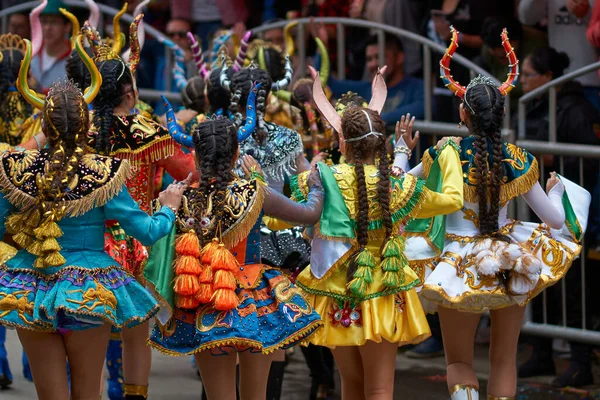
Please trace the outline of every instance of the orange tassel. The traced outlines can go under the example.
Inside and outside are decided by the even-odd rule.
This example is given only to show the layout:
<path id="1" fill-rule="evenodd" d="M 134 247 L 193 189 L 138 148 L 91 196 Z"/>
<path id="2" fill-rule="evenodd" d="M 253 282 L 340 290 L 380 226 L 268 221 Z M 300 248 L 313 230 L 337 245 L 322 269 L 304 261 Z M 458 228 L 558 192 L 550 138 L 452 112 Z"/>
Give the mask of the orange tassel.
<path id="1" fill-rule="evenodd" d="M 201 284 L 207 283 L 211 284 L 213 280 L 213 274 L 212 269 L 210 265 L 202 265 L 202 269 L 198 277 L 198 279 Z"/>
<path id="2" fill-rule="evenodd" d="M 196 293 L 195 298 L 198 301 L 202 304 L 207 304 L 211 302 L 212 297 L 214 294 L 214 292 L 210 283 L 200 283 L 200 288 L 198 292 Z"/>
<path id="3" fill-rule="evenodd" d="M 176 244 L 176 253 L 179 255 L 184 255 L 196 257 L 196 258 L 200 256 L 200 244 L 197 236 L 193 230 L 192 230 L 184 234 L 179 237 Z"/>
<path id="4" fill-rule="evenodd" d="M 237 286 L 235 278 L 232 272 L 224 270 L 217 270 L 214 275 L 213 288 L 216 289 L 224 289 L 235 290 Z"/>
<path id="5" fill-rule="evenodd" d="M 177 308 L 184 309 L 195 309 L 199 307 L 200 303 L 192 296 L 186 296 L 176 295 L 176 299 L 175 304 Z"/>
<path id="6" fill-rule="evenodd" d="M 217 238 L 213 238 L 211 242 L 203 247 L 201 251 L 201 262 L 204 264 L 211 264 L 212 259 L 216 250 L 217 250 L 219 246 L 219 242 Z"/>
<path id="7" fill-rule="evenodd" d="M 180 295 L 187 296 L 193 296 L 197 293 L 200 288 L 199 283 L 196 276 L 192 275 L 184 274 L 183 275 L 179 275 L 175 277 L 174 284 L 174 292 Z"/>
<path id="8" fill-rule="evenodd" d="M 234 271 L 240 266 L 237 260 L 229 250 L 221 242 L 216 250 L 212 259 L 211 266 L 213 271 L 222 270 L 230 271 Z"/>
<path id="9" fill-rule="evenodd" d="M 183 255 L 178 257 L 175 261 L 174 270 L 175 274 L 179 275 L 183 274 L 198 275 L 202 273 L 202 267 L 198 258 L 194 256 L 188 255 Z"/>
<path id="10" fill-rule="evenodd" d="M 239 300 L 237 295 L 236 295 L 235 291 L 227 289 L 217 289 L 214 294 L 212 299 L 214 303 L 214 308 L 220 311 L 229 311 L 236 308 L 239 304 Z"/>

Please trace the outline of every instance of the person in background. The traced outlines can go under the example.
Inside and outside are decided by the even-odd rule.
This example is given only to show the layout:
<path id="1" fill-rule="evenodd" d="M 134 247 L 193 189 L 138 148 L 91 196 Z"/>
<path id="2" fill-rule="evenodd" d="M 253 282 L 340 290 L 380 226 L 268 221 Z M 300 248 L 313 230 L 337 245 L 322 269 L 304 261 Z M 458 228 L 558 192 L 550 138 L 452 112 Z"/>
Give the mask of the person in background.
<path id="1" fill-rule="evenodd" d="M 189 20 L 193 23 L 194 32 L 200 39 L 200 46 L 207 49 L 209 41 L 214 34 L 223 24 L 221 13 L 222 1 L 216 0 L 171 0 L 171 18 Z"/>
<path id="2" fill-rule="evenodd" d="M 187 33 L 192 30 L 191 24 L 188 20 L 180 18 L 172 18 L 167 24 L 165 33 L 169 38 L 173 42 L 185 52 L 185 72 L 187 80 L 188 79 L 198 74 L 192 57 L 191 46 L 190 42 L 187 37 Z M 158 61 L 155 83 L 156 90 L 164 90 L 168 88 L 172 91 L 176 91 L 176 85 L 172 75 L 172 70 L 167 68 L 167 58 L 163 55 Z M 171 59 L 171 69 L 175 63 L 173 56 L 173 52 L 168 52 Z M 172 82 L 168 87 L 167 81 Z"/>
<path id="3" fill-rule="evenodd" d="M 275 28 L 265 31 L 263 37 L 264 41 L 270 42 L 282 49 L 286 48 L 285 47 L 285 42 L 283 28 Z M 273 23 L 283 21 L 280 19 L 270 20 L 265 22 L 265 24 Z"/>
<path id="4" fill-rule="evenodd" d="M 558 142 L 594 145 L 600 145 L 600 112 L 585 98 L 583 85 L 576 81 L 570 81 L 560 86 L 557 92 L 556 129 Z M 537 49 L 525 58 L 520 76 L 524 93 L 528 93 L 550 81 L 563 75 L 570 62 L 568 55 L 548 46 Z M 593 383 L 591 367 L 591 347 L 586 344 L 570 341 L 571 358 L 570 364 L 566 371 L 552 381 L 553 385 L 559 387 L 571 386 L 578 387 Z M 521 378 L 543 375 L 554 375 L 556 372 L 553 358 L 552 339 L 536 337 L 532 342 L 533 350 L 531 358 L 520 365 L 518 373 Z M 598 175 L 600 171 L 598 160 L 583 158 L 583 186 L 593 195 L 585 241 L 592 249 L 598 242 L 598 208 L 593 204 L 598 204 Z M 567 326 L 579 328 L 583 318 L 589 318 L 589 315 L 583 315 L 581 307 L 581 296 L 590 297 L 581 291 L 582 264 L 578 258 L 566 276 Z M 548 95 L 544 95 L 527 104 L 525 140 L 549 141 L 548 115 L 549 109 Z M 555 324 L 562 314 L 561 301 L 561 287 L 557 285 L 547 289 L 547 311 L 548 323 Z M 562 173 L 566 178 L 575 182 L 580 182 L 579 157 L 563 157 Z M 581 254 L 585 259 L 586 268 L 585 273 L 586 280 L 593 280 L 599 262 L 594 260 L 587 254 Z M 560 163 L 557 157 L 545 155 L 542 160 L 547 170 L 560 170 Z M 543 319 L 541 299 L 533 299 L 533 320 L 540 323 Z"/>
<path id="5" fill-rule="evenodd" d="M 46 91 L 52 84 L 62 78 L 66 77 L 66 63 L 71 51 L 71 45 L 68 39 L 71 31 L 71 24 L 59 11 L 60 8 L 67 8 L 65 4 L 60 0 L 49 0 L 47 5 L 40 15 L 40 19 L 42 30 L 43 44 L 41 50 L 33 59 L 31 63 L 31 74 L 37 81 L 42 91 Z"/>
<path id="6" fill-rule="evenodd" d="M 389 126 L 396 123 L 403 114 L 410 114 L 418 119 L 424 118 L 424 88 L 422 79 L 406 76 L 404 72 L 404 54 L 402 42 L 395 35 L 385 34 L 385 64 L 387 68 L 384 79 L 387 85 L 388 95 L 387 100 L 381 114 L 383 121 Z M 371 98 L 371 81 L 359 81 L 341 80 L 330 78 L 328 84 L 336 98 L 349 91 L 356 92 L 360 97 Z M 376 75 L 379 67 L 379 49 L 377 36 L 373 36 L 368 40 L 365 52 L 367 61 L 366 66 L 370 80 Z"/>
<path id="7" fill-rule="evenodd" d="M 8 22 L 8 32 L 18 35 L 22 38 L 30 39 L 31 35 L 30 34 L 30 28 L 29 19 L 26 14 L 19 13 L 15 13 L 10 15 Z"/>

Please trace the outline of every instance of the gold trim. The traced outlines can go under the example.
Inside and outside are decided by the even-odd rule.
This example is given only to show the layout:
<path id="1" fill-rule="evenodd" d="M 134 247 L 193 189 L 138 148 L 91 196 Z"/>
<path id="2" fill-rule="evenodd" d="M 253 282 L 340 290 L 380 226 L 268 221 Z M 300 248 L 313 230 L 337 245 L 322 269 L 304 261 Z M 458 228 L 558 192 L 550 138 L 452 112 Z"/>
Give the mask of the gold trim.
<path id="1" fill-rule="evenodd" d="M 503 396 L 497 396 L 489 395 L 488 393 L 487 398 L 489 400 L 515 400 L 515 397 Z"/>
<path id="2" fill-rule="evenodd" d="M 228 249 L 232 249 L 240 242 L 248 237 L 249 233 L 256 223 L 261 212 L 268 188 L 268 185 L 262 182 L 258 179 L 254 179 L 256 186 L 256 192 L 251 201 L 247 206 L 247 210 L 248 210 L 243 218 L 237 221 L 222 234 L 222 241 Z"/>
<path id="3" fill-rule="evenodd" d="M 132 395 L 137 396 L 141 396 L 145 398 L 147 398 L 148 394 L 148 385 L 139 385 L 123 383 L 123 391 L 125 396 Z"/>
<path id="4" fill-rule="evenodd" d="M 466 384 L 456 384 L 449 389 L 449 394 L 452 396 L 456 393 L 461 390 L 465 390 L 467 396 L 467 400 L 474 400 L 473 396 L 472 395 L 471 390 L 475 392 L 476 393 L 478 393 L 478 388 L 472 385 Z"/>

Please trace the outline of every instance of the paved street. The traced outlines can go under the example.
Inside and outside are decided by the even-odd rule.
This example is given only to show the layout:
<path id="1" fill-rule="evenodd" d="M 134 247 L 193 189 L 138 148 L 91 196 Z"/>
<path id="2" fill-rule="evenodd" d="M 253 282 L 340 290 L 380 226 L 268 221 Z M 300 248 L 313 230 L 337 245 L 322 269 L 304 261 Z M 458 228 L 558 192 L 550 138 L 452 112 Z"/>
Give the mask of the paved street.
<path id="1" fill-rule="evenodd" d="M 424 360 L 410 359 L 400 354 L 397 360 L 395 399 L 426 400 L 439 400 L 448 399 L 445 383 L 443 358 Z M 200 400 L 201 384 L 188 358 L 173 358 L 155 352 L 152 371 L 150 391 L 150 399 L 157 400 L 175 399 L 180 400 Z M 549 388 L 550 376 L 522 383 L 518 400 L 559 400 L 600 399 L 600 388 L 592 387 L 581 390 L 555 391 Z M 16 380 L 11 388 L 0 391 L 0 400 L 28 400 L 36 398 L 33 384 L 24 380 L 21 371 L 21 347 L 14 331 L 8 331 L 7 341 L 10 363 Z M 295 351 L 286 370 L 282 400 L 307 400 L 310 386 L 310 380 L 301 351 Z M 479 378 L 484 389 L 487 376 L 487 351 L 485 347 L 477 347 L 476 369 L 481 372 Z M 564 368 L 564 361 L 558 360 Z"/>

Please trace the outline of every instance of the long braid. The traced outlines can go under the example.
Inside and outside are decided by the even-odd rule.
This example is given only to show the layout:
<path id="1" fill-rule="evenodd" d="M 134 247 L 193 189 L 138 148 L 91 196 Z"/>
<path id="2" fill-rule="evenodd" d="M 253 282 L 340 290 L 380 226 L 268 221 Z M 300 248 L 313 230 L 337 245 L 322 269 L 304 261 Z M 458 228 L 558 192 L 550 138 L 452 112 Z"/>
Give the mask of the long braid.
<path id="1" fill-rule="evenodd" d="M 268 135 L 264 125 L 264 117 L 266 109 L 266 103 L 272 84 L 271 78 L 267 72 L 257 68 L 243 68 L 234 74 L 231 80 L 231 89 L 233 93 L 230 110 L 235 113 L 234 109 L 239 112 L 239 120 L 236 113 L 236 126 L 242 124 L 240 107 L 242 108 L 246 106 L 246 102 L 254 83 L 261 83 L 261 87 L 258 92 L 256 101 L 257 121 L 257 127 L 252 135 L 258 143 L 263 143 Z"/>
<path id="2" fill-rule="evenodd" d="M 381 138 L 381 146 L 379 156 L 379 180 L 377 184 L 379 202 L 380 202 L 382 216 L 386 233 L 384 244 L 388 241 L 392 235 L 393 223 L 390 208 L 390 164 L 385 143 L 385 139 Z"/>
<path id="3" fill-rule="evenodd" d="M 354 170 L 356 175 L 357 189 L 356 207 L 358 211 L 356 218 L 357 229 L 356 230 L 357 240 L 359 247 L 356 256 L 365 249 L 368 243 L 368 202 L 367 189 L 364 168 L 362 158 L 363 156 L 361 146 L 357 146 L 354 150 L 353 156 Z M 351 281 L 359 266 L 358 262 L 358 257 L 352 257 L 352 260 L 349 265 L 347 272 L 347 280 Z"/>

